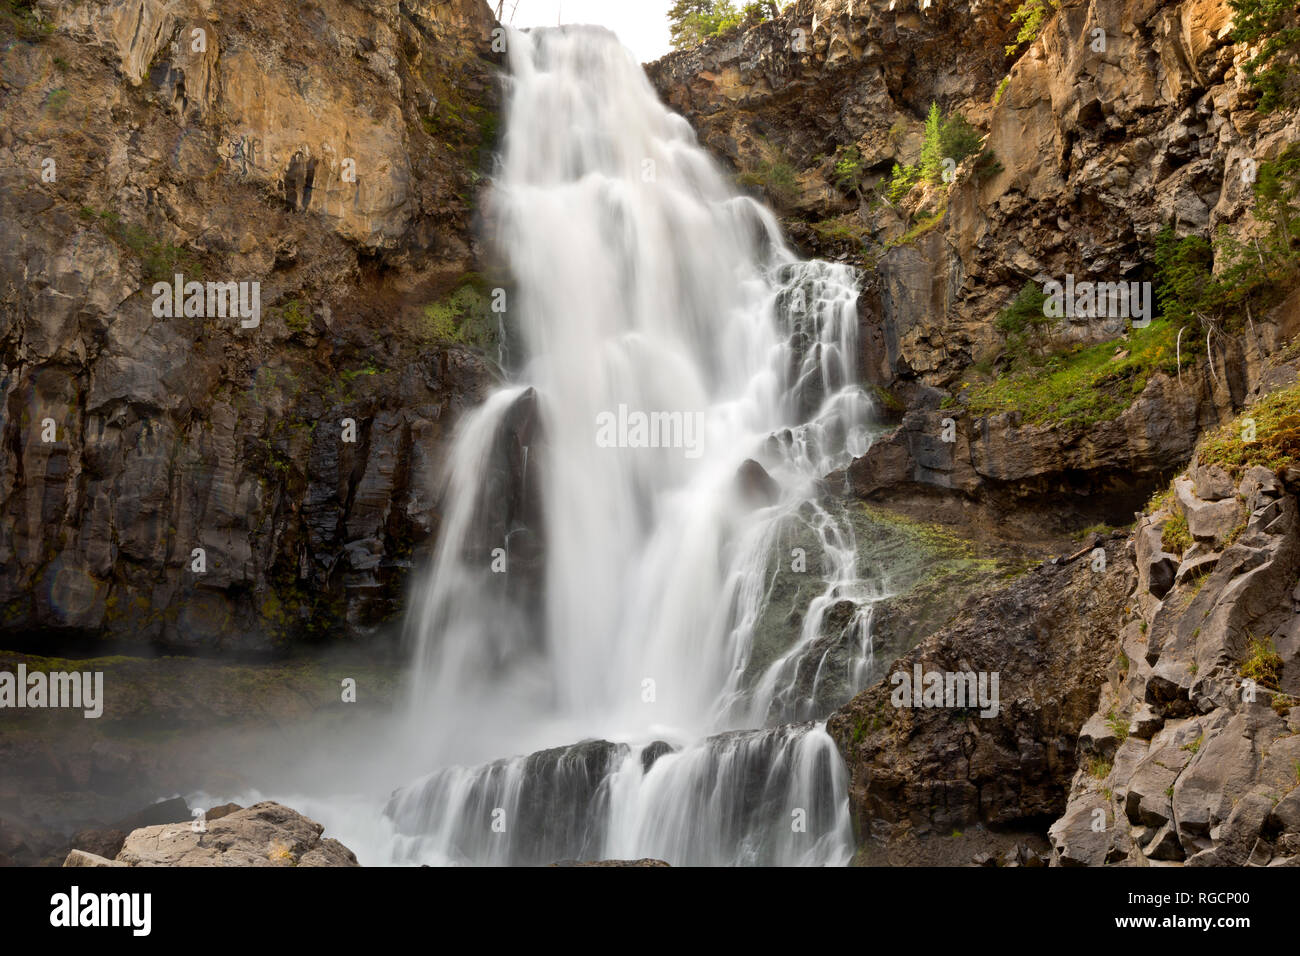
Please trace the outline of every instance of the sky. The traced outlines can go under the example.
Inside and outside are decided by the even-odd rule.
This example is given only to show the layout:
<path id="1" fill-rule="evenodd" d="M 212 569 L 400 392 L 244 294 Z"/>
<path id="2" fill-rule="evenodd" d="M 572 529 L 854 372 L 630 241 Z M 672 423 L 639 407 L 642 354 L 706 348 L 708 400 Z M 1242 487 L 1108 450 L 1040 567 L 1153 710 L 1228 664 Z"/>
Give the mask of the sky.
<path id="1" fill-rule="evenodd" d="M 579 24 L 586 23 L 603 25 L 614 31 L 642 62 L 649 62 L 670 51 L 670 41 L 667 14 L 673 0 L 505 0 L 504 20 L 516 27 L 553 26 L 558 22 Z M 495 13 L 499 0 L 487 0 Z M 515 9 L 512 21 L 509 13 Z"/>

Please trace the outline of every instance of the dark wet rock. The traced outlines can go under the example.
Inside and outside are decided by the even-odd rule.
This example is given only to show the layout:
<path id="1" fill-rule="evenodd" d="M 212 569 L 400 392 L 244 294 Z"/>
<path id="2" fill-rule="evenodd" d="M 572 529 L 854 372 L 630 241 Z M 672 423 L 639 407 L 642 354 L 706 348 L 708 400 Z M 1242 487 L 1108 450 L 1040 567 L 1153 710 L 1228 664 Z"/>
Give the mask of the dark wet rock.
<path id="1" fill-rule="evenodd" d="M 658 759 L 666 754 L 673 753 L 676 749 L 666 742 L 658 740 L 646 746 L 641 753 L 641 761 L 643 773 L 648 773 Z"/>
<path id="2" fill-rule="evenodd" d="M 780 498 L 780 487 L 761 465 L 752 459 L 746 459 L 737 470 L 736 484 L 739 497 L 748 507 L 764 507 L 773 504 Z"/>
<path id="3" fill-rule="evenodd" d="M 1101 675 L 1112 652 L 1095 638 L 1098 622 L 1118 620 L 1137 575 L 1118 541 L 1108 542 L 1106 571 L 1097 573 L 1084 561 L 1040 568 L 966 605 L 947 626 L 932 634 L 894 664 L 889 673 L 912 674 L 919 663 L 923 671 L 999 674 L 999 704 L 995 715 L 981 718 L 979 706 L 925 708 L 893 706 L 894 683 L 888 679 L 863 692 L 829 719 L 827 727 L 846 759 L 852 778 L 850 797 L 858 833 L 867 834 L 880 820 L 889 839 L 907 830 L 946 832 L 977 824 L 1007 828 L 1023 827 L 1064 809 L 1074 768 L 1073 753 L 1078 735 L 1096 706 Z M 1099 848 L 1084 855 L 1090 861 L 1103 852 Z"/>

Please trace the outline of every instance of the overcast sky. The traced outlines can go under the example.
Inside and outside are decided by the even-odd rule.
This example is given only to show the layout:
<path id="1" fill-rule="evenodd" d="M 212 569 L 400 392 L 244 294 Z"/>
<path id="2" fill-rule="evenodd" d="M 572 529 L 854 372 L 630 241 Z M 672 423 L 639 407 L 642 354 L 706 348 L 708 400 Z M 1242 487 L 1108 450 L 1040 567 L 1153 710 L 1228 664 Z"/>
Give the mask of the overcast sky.
<path id="1" fill-rule="evenodd" d="M 669 51 L 670 43 L 667 14 L 673 0 L 516 0 L 505 0 L 505 17 L 514 27 L 553 26 L 558 22 L 578 24 L 583 23 L 599 24 L 612 29 L 643 63 L 656 59 Z M 498 0 L 488 0 L 495 13 Z M 515 10 L 513 20 L 509 21 L 511 9 Z"/>

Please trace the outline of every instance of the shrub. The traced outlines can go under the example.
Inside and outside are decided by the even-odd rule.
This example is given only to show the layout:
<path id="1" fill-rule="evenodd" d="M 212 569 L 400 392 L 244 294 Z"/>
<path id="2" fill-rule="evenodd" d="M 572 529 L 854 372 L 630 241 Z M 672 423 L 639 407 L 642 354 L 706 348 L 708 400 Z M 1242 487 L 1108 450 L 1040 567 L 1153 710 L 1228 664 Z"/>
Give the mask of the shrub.
<path id="1" fill-rule="evenodd" d="M 472 282 L 465 282 L 447 297 L 438 302 L 426 305 L 423 311 L 424 323 L 422 332 L 427 341 L 448 342 L 484 348 L 488 347 L 496 340 L 497 330 L 487 299 Z"/>
<path id="2" fill-rule="evenodd" d="M 1042 345 L 1049 329 L 1055 320 L 1045 316 L 1044 303 L 1048 300 L 1046 295 L 1033 281 L 1025 283 L 1014 299 L 997 317 L 995 325 L 1007 338 L 1008 352 L 1018 353 L 1027 348 L 1036 348 Z"/>
<path id="3" fill-rule="evenodd" d="M 1282 658 L 1276 651 L 1270 637 L 1265 636 L 1261 638 L 1248 637 L 1247 658 L 1242 662 L 1239 672 L 1242 677 L 1254 680 L 1258 686 L 1272 690 L 1279 690 L 1280 673 L 1282 666 Z"/>
<path id="4" fill-rule="evenodd" d="M 957 164 L 981 149 L 983 138 L 982 134 L 959 113 L 955 113 L 944 122 L 938 135 L 942 157 L 953 159 Z"/>
<path id="5" fill-rule="evenodd" d="M 1192 541 L 1185 514 L 1180 510 L 1175 508 L 1173 515 L 1166 521 L 1163 527 L 1161 537 L 1161 545 L 1164 551 L 1180 556 L 1191 546 Z"/>
<path id="6" fill-rule="evenodd" d="M 901 202 L 920 179 L 921 174 L 919 166 L 905 166 L 895 163 L 889 180 L 885 188 L 885 194 L 888 200 L 894 204 Z"/>
<path id="7" fill-rule="evenodd" d="M 833 176 L 834 184 L 843 192 L 861 195 L 861 184 L 864 171 L 861 153 L 856 146 L 840 147 L 837 153 Z"/>
<path id="8" fill-rule="evenodd" d="M 1005 50 L 1008 55 L 1014 55 L 1023 44 L 1031 43 L 1038 38 L 1046 21 L 1050 15 L 1060 4 L 1060 0 L 1024 0 L 1011 16 L 1012 23 L 1021 23 L 1015 42 L 1006 46 Z"/>
<path id="9" fill-rule="evenodd" d="M 1155 254 L 1157 297 L 1163 315 L 1176 322 L 1197 321 L 1204 329 L 1241 328 L 1255 309 L 1261 309 L 1280 301 L 1285 289 L 1300 278 L 1300 251 L 1295 247 L 1300 236 L 1300 145 L 1293 144 L 1276 159 L 1259 164 L 1253 188 L 1255 199 L 1251 214 L 1266 229 L 1263 237 L 1245 245 L 1221 227 L 1211 243 L 1195 235 L 1179 239 L 1170 225 L 1156 236 Z"/>

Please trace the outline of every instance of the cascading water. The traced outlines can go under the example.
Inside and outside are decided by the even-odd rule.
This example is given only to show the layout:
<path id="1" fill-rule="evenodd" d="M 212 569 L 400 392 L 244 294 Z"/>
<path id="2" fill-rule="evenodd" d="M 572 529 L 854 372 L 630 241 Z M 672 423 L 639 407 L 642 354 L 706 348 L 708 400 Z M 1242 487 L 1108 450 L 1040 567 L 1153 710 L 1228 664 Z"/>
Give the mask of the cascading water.
<path id="1" fill-rule="evenodd" d="M 512 381 L 464 422 L 453 450 L 439 550 L 408 625 L 416 645 L 412 711 L 432 774 L 394 794 L 387 812 L 400 834 L 395 858 L 415 862 L 538 863 L 556 859 L 658 856 L 675 863 L 842 863 L 851 853 L 844 768 L 818 718 L 861 686 L 870 652 L 869 609 L 883 585 L 858 579 L 854 533 L 827 495 L 822 476 L 843 467 L 869 443 L 870 402 L 855 382 L 857 277 L 846 265 L 801 261 L 786 247 L 773 214 L 734 189 L 697 144 L 688 123 L 662 106 L 638 64 L 605 29 L 573 27 L 511 34 L 506 137 L 490 210 L 499 249 L 514 278 L 509 315 L 523 360 Z M 817 580 L 774 648 L 757 636 L 774 606 L 778 577 L 793 575 Z M 852 650 L 849 662 L 829 662 L 825 638 L 831 617 Z"/>

